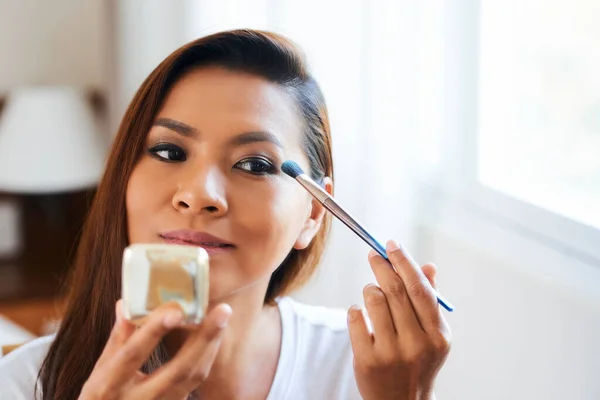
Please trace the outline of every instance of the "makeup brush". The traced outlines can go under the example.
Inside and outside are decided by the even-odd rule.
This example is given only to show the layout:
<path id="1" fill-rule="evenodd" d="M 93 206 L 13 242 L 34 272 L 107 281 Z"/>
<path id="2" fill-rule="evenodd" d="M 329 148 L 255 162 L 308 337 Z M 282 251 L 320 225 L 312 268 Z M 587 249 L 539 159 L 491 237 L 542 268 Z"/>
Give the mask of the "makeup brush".
<path id="1" fill-rule="evenodd" d="M 385 259 L 389 261 L 385 248 L 357 221 L 338 204 L 334 198 L 330 195 L 310 177 L 306 175 L 300 166 L 295 161 L 287 160 L 281 166 L 282 171 L 297 181 L 301 185 L 331 213 L 361 238 L 381 256 Z M 439 304 L 448 311 L 453 311 L 454 307 L 438 293 L 436 292 L 437 299 Z"/>

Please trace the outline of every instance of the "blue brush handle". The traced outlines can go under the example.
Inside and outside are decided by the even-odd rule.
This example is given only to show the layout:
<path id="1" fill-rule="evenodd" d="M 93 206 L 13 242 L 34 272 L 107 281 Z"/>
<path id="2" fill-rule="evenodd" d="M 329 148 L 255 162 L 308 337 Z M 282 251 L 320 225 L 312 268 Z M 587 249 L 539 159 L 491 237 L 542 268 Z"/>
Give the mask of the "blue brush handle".
<path id="1" fill-rule="evenodd" d="M 323 201 L 323 205 L 333 214 L 360 237 L 382 257 L 389 262 L 389 260 L 384 246 L 383 246 L 369 233 L 351 216 L 344 210 L 331 198 Z M 438 303 L 445 309 L 450 312 L 454 311 L 453 305 L 446 300 L 438 292 L 434 290 L 435 291 Z"/>

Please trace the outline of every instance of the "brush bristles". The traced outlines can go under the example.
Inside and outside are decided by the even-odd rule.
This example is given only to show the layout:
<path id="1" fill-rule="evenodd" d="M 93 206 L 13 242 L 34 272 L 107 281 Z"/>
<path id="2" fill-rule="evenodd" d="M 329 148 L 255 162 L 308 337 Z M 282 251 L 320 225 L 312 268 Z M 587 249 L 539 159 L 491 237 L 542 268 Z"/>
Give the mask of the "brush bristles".
<path id="1" fill-rule="evenodd" d="M 290 160 L 288 160 L 283 163 L 281 167 L 282 171 L 291 177 L 295 179 L 298 175 L 304 174 L 304 172 L 300 166 L 295 162 Z"/>

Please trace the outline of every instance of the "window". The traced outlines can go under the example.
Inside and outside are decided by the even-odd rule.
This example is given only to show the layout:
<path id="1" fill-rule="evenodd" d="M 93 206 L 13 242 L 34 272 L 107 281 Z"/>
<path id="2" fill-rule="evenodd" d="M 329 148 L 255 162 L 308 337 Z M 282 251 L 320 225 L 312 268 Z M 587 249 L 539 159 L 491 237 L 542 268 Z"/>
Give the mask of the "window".
<path id="1" fill-rule="evenodd" d="M 477 131 L 478 153 L 478 179 L 481 184 L 581 223 L 600 228 L 600 73 L 600 54 L 597 47 L 600 42 L 600 3 L 596 0 L 576 0 L 569 2 L 534 0 L 484 0 L 480 6 L 479 35 L 478 114 Z"/>
<path id="2" fill-rule="evenodd" d="M 593 0 L 557 1 L 517 0 L 457 0 L 453 2 L 432 0 L 419 5 L 418 22 L 418 74 L 417 159 L 412 163 L 418 167 L 421 196 L 433 204 L 421 206 L 424 219 L 434 219 L 434 223 L 502 254 L 513 251 L 508 243 L 523 242 L 522 249 L 528 248 L 532 240 L 542 247 L 600 267 L 600 74 L 600 54 L 596 49 L 600 39 L 600 29 L 595 22 L 600 14 L 600 3 Z M 468 224 L 461 222 L 469 216 L 480 223 L 485 220 L 491 229 L 501 227 L 511 239 L 490 244 L 485 231 L 464 232 Z M 446 217 L 453 223 L 440 222 Z"/>

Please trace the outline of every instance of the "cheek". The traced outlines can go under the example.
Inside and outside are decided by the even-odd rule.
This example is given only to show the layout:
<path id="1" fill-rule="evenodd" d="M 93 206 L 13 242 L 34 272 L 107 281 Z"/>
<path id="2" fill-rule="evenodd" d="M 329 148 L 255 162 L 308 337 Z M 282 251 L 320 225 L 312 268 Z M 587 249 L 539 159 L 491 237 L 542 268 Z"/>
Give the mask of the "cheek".
<path id="1" fill-rule="evenodd" d="M 126 205 L 128 229 L 130 242 L 145 241 L 144 232 L 151 232 L 150 228 L 150 224 L 153 219 L 151 217 L 160 208 L 160 189 L 157 179 L 152 179 L 152 174 L 147 173 L 147 168 L 144 168 L 144 162 L 142 161 L 134 169 L 131 175 L 127 186 L 126 195 Z"/>
<path id="2" fill-rule="evenodd" d="M 308 215 L 310 203 L 305 194 L 285 185 L 274 185 L 265 190 L 261 191 L 260 196 L 257 191 L 252 195 L 240 196 L 236 207 L 240 212 L 239 221 L 246 231 L 245 236 L 250 239 L 258 246 L 268 248 L 276 253 L 283 252 L 285 256 L 292 247 L 301 230 Z"/>

